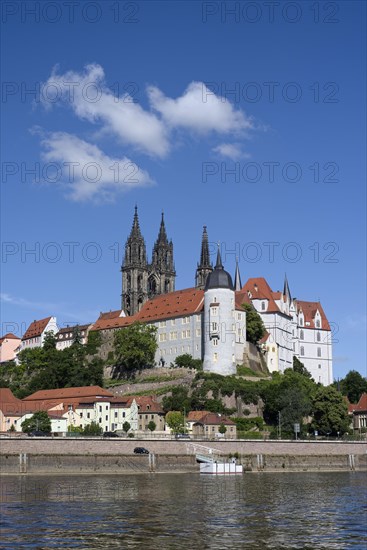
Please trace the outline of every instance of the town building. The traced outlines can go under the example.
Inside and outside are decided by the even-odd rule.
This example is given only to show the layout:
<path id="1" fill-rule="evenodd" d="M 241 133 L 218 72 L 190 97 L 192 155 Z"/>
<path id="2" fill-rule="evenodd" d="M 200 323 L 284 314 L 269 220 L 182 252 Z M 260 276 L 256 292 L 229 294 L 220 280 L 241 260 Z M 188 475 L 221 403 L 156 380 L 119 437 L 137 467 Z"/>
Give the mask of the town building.
<path id="1" fill-rule="evenodd" d="M 352 425 L 354 431 L 359 432 L 363 431 L 366 432 L 367 428 L 367 393 L 363 393 L 360 398 L 357 404 L 348 404 L 348 413 L 351 419 Z"/>
<path id="2" fill-rule="evenodd" d="M 21 338 L 16 336 L 12 333 L 8 333 L 0 338 L 0 363 L 10 361 L 15 359 L 17 353 L 17 349 L 18 349 L 21 343 Z"/>
<path id="3" fill-rule="evenodd" d="M 87 343 L 88 332 L 92 325 L 90 324 L 83 325 L 77 325 L 70 327 L 68 324 L 66 327 L 60 328 L 55 336 L 56 342 L 56 349 L 61 350 L 70 347 L 73 343 L 78 332 L 78 334 L 80 341 L 83 345 Z"/>
<path id="4" fill-rule="evenodd" d="M 187 421 L 191 427 L 190 431 L 194 437 L 217 438 L 237 439 L 237 431 L 235 422 L 220 414 L 204 411 L 193 411 L 188 414 Z"/>
<path id="5" fill-rule="evenodd" d="M 51 332 L 55 334 L 59 331 L 57 324 L 56 317 L 51 316 L 40 320 L 35 320 L 31 323 L 26 331 L 22 337 L 21 341 L 20 350 L 31 349 L 37 347 L 42 347 L 44 342 L 45 336 L 47 332 Z"/>

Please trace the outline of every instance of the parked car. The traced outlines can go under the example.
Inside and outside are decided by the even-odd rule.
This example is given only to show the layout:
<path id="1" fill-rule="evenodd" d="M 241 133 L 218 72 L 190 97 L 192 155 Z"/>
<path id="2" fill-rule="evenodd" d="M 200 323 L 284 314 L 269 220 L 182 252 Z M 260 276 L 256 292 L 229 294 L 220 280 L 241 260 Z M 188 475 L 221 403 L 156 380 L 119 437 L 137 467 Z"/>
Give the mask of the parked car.
<path id="1" fill-rule="evenodd" d="M 103 433 L 103 437 L 108 438 L 119 437 L 119 436 L 116 432 L 110 431 L 108 431 Z"/>
<path id="2" fill-rule="evenodd" d="M 50 432 L 46 432 L 39 430 L 34 430 L 30 432 L 29 431 L 28 436 L 33 437 L 50 437 L 51 435 L 51 433 Z"/>
<path id="3" fill-rule="evenodd" d="M 138 447 L 134 448 L 134 453 L 137 454 L 149 454 L 149 451 L 145 448 L 141 447 Z"/>
<path id="4" fill-rule="evenodd" d="M 185 433 L 179 433 L 175 435 L 175 438 L 178 439 L 191 439 L 189 434 Z"/>

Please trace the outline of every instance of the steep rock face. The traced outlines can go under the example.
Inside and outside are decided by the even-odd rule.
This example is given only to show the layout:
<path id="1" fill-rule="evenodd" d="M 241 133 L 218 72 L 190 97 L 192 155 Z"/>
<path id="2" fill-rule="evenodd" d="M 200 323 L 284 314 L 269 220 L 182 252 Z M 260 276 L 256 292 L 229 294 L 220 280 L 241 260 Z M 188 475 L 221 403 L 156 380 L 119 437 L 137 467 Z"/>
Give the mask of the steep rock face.
<path id="1" fill-rule="evenodd" d="M 244 366 L 248 367 L 253 371 L 261 373 L 268 374 L 268 370 L 267 368 L 265 359 L 263 355 L 255 345 L 247 341 L 245 351 L 243 357 L 243 362 Z"/>

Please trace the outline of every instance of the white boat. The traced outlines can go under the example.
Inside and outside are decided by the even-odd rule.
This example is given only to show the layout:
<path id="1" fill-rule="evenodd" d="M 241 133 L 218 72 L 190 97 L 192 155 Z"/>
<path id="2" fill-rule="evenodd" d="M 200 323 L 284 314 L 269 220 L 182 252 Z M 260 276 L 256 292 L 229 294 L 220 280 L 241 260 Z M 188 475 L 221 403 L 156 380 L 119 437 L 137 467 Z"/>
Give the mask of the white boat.
<path id="1" fill-rule="evenodd" d="M 206 463 L 200 463 L 200 473 L 207 474 L 222 475 L 226 475 L 243 474 L 243 466 L 235 463 L 211 462 Z"/>

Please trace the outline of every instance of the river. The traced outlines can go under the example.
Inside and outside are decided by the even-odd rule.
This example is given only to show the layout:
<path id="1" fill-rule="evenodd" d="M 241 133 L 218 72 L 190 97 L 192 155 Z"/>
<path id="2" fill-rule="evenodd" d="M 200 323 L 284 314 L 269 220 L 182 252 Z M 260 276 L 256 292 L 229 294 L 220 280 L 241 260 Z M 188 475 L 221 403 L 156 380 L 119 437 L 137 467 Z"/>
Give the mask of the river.
<path id="1" fill-rule="evenodd" d="M 3 476 L 1 483 L 1 537 L 0 548 L 5 549 L 116 549 L 233 549 L 350 549 L 366 549 L 367 504 L 366 499 L 366 474 L 362 472 L 336 472 L 332 473 L 259 473 L 225 478 L 195 474 L 149 474 L 112 476 Z"/>

